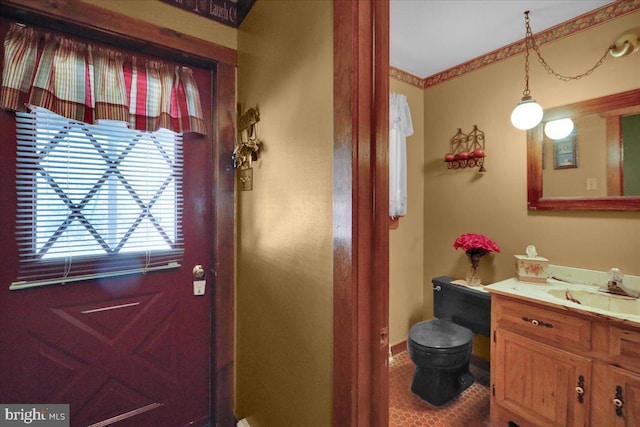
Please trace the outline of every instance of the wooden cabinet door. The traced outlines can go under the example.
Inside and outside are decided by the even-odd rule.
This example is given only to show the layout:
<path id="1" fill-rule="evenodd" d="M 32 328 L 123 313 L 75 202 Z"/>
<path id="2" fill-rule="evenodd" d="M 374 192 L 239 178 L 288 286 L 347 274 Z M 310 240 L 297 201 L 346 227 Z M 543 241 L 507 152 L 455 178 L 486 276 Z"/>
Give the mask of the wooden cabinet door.
<path id="1" fill-rule="evenodd" d="M 589 406 L 589 388 L 591 372 L 591 360 L 515 334 L 500 328 L 496 333 L 495 352 L 491 356 L 496 358 L 496 366 L 504 367 L 494 375 L 495 403 L 517 415 L 537 427 L 555 426 L 569 427 L 586 426 Z M 576 387 L 580 387 L 584 392 L 580 394 Z"/>
<path id="2" fill-rule="evenodd" d="M 607 425 L 618 427 L 640 427 L 640 375 L 619 368 L 611 367 L 612 388 L 608 390 L 606 396 L 599 394 L 596 398 L 604 400 L 609 402 L 609 408 L 610 420 Z"/>

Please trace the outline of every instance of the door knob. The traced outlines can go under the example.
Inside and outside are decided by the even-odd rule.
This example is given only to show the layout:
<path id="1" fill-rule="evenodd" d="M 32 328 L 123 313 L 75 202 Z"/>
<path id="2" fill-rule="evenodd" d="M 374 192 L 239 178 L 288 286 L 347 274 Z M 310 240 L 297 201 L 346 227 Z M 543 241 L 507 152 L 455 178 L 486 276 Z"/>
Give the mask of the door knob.
<path id="1" fill-rule="evenodd" d="M 205 271 L 202 265 L 197 265 L 192 268 L 193 278 L 197 280 L 201 280 L 204 279 L 205 275 Z"/>

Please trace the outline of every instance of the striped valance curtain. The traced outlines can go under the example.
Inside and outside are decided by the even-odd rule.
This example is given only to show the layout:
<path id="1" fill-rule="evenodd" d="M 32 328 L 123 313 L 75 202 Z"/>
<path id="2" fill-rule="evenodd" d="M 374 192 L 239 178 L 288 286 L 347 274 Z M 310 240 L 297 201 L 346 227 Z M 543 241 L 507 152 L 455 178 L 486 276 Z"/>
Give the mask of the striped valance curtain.
<path id="1" fill-rule="evenodd" d="M 116 120 L 127 122 L 131 128 L 144 131 L 156 131 L 162 127 L 179 133 L 192 132 L 206 135 L 206 125 L 204 120 L 198 91 L 191 69 L 183 66 L 142 59 L 118 51 L 81 42 L 59 35 L 39 31 L 30 27 L 14 23 L 7 34 L 4 43 L 4 62 L 0 100 L 0 108 L 24 112 L 27 104 L 39 106 L 65 117 L 90 124 L 102 119 Z"/>

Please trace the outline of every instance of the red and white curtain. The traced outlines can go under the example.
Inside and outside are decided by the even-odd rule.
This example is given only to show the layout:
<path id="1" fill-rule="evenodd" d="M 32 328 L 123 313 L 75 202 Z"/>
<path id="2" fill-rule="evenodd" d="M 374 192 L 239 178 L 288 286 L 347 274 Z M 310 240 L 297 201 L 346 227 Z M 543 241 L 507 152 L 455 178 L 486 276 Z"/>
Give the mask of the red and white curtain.
<path id="1" fill-rule="evenodd" d="M 0 108 L 22 111 L 29 105 L 40 106 L 64 117 L 92 124 L 101 119 L 117 120 L 127 122 L 131 128 L 146 131 L 154 131 L 163 128 L 182 133 L 191 132 L 206 134 L 206 125 L 202 111 L 199 94 L 191 69 L 183 66 L 141 59 L 108 48 L 98 47 L 62 36 L 40 31 L 20 24 L 13 24 L 4 40 L 4 62 L 0 100 Z"/>

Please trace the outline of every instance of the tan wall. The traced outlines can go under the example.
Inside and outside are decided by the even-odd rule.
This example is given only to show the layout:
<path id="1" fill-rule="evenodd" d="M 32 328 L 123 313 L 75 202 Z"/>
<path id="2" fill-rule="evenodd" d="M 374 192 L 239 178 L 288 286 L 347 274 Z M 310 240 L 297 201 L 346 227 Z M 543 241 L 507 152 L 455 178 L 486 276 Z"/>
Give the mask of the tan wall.
<path id="1" fill-rule="evenodd" d="M 411 325 L 424 319 L 423 304 L 423 257 L 424 235 L 423 231 L 424 191 L 425 180 L 424 175 L 424 90 L 395 79 L 390 78 L 390 91 L 406 95 L 411 112 L 414 135 L 407 138 L 407 189 L 408 195 L 407 215 L 401 218 L 397 229 L 390 231 L 390 278 L 389 283 L 390 343 L 394 344 L 405 339 Z"/>
<path id="2" fill-rule="evenodd" d="M 258 161 L 254 163 L 254 190 L 249 192 L 238 192 L 237 283 L 237 378 L 236 407 L 239 418 L 248 417 L 252 427 L 299 426 L 331 426 L 332 334 L 332 257 L 333 53 L 332 2 L 258 0 L 241 27 L 238 36 L 238 99 L 244 107 L 258 107 L 260 112 L 259 136 L 264 145 Z"/>
<path id="3" fill-rule="evenodd" d="M 616 266 L 630 274 L 640 274 L 640 214 L 636 212 L 575 212 L 559 211 L 537 212 L 527 210 L 526 153 L 526 133 L 513 128 L 509 119 L 511 111 L 521 98 L 524 84 L 524 57 L 519 55 L 425 90 L 425 157 L 424 278 L 445 274 L 463 278 L 468 264 L 464 252 L 452 248 L 453 241 L 462 233 L 473 232 L 484 234 L 495 240 L 502 248 L 502 252 L 482 259 L 479 272 L 485 284 L 513 276 L 514 254 L 523 254 L 526 245 L 535 244 L 540 254 L 556 264 L 603 270 Z M 532 54 L 530 87 L 533 97 L 544 107 L 553 107 L 639 87 L 640 54 L 618 59 L 609 58 L 590 76 L 576 82 L 564 83 L 548 75 Z M 596 62 L 606 47 L 625 29 L 637 26 L 640 21 L 640 11 L 541 47 L 543 55 L 556 70 L 564 74 L 579 74 Z M 450 140 L 459 127 L 468 132 L 476 124 L 486 134 L 486 174 L 467 169 L 455 171 L 447 170 L 442 161 Z M 425 293 L 425 307 L 432 307 L 431 294 Z"/>
<path id="4" fill-rule="evenodd" d="M 183 9 L 155 0 L 83 0 L 81 1 L 151 23 L 161 27 L 169 28 L 182 33 L 233 49 L 237 49 L 237 29 L 219 23 Z"/>

